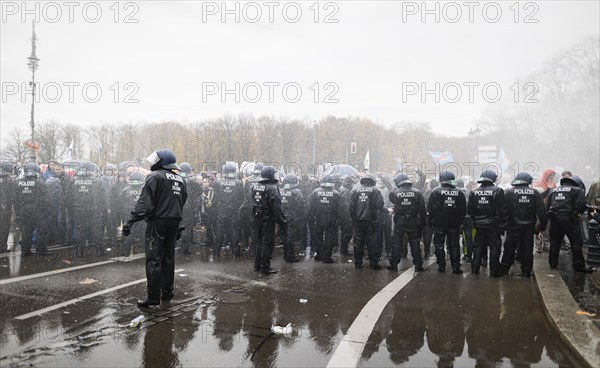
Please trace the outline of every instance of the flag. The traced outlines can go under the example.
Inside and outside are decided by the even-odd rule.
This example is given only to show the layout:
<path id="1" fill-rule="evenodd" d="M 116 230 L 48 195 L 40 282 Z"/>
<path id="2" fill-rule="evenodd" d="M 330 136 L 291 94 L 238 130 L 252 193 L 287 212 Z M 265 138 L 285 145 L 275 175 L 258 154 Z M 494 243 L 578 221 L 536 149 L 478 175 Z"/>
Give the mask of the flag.
<path id="1" fill-rule="evenodd" d="M 502 172 L 506 172 L 508 170 L 510 163 L 510 161 L 504 151 L 501 147 L 497 158 L 497 162 Z"/>
<path id="2" fill-rule="evenodd" d="M 364 167 L 366 171 L 369 171 L 370 163 L 370 157 L 369 150 L 368 150 L 365 156 L 364 161 Z"/>
<path id="3" fill-rule="evenodd" d="M 453 158 L 452 154 L 448 151 L 443 152 L 437 151 L 429 151 L 429 153 L 432 157 L 435 162 L 440 164 L 444 164 L 449 163 L 454 161 Z"/>
<path id="4" fill-rule="evenodd" d="M 72 141 L 66 151 L 63 157 L 63 162 L 64 162 L 72 160 L 73 142 L 74 141 Z"/>

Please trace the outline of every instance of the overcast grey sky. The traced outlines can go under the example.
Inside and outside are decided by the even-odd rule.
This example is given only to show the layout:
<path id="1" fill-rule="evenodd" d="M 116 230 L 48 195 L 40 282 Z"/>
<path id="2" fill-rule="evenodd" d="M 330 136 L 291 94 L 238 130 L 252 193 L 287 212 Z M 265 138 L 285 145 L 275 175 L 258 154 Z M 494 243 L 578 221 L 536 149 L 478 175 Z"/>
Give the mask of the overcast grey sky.
<path id="1" fill-rule="evenodd" d="M 40 65 L 37 75 L 43 96 L 36 108 L 36 122 L 52 119 L 86 126 L 100 122 L 156 121 L 175 120 L 188 122 L 245 112 L 311 120 L 331 114 L 338 116 L 366 116 L 385 125 L 404 120 L 430 121 L 436 133 L 456 136 L 465 135 L 499 88 L 504 97 L 513 97 L 512 85 L 542 67 L 545 61 L 588 36 L 599 34 L 599 1 L 473 2 L 427 2 L 431 14 L 426 14 L 420 2 L 366 1 L 302 2 L 227 2 L 232 13 L 226 15 L 221 2 L 173 1 L 91 2 L 55 3 L 27 2 L 25 10 L 21 1 L 2 1 L 0 64 L 2 87 L 1 132 L 3 136 L 16 126 L 29 127 L 30 96 L 22 95 L 31 75 L 26 65 L 30 50 L 31 24 L 35 17 Z M 421 87 L 432 89 L 440 82 L 440 102 L 436 104 L 434 95 L 421 95 Z M 239 82 L 239 103 L 234 93 L 222 95 L 222 87 L 233 90 Z M 458 103 L 450 103 L 457 98 L 457 85 L 463 94 Z M 484 95 L 482 87 L 488 82 L 493 88 Z M 468 100 L 469 84 L 473 92 L 473 103 Z M 521 103 L 528 91 L 522 90 Z M 69 84 L 73 93 L 69 102 Z"/>

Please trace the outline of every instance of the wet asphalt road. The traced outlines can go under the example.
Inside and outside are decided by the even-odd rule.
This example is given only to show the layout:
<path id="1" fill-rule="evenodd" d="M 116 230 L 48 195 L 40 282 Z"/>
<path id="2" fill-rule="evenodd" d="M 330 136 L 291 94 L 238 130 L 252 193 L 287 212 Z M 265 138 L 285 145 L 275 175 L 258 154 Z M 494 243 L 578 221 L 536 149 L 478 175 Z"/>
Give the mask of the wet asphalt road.
<path id="1" fill-rule="evenodd" d="M 343 257 L 332 265 L 316 263 L 307 257 L 300 263 L 287 264 L 282 261 L 281 249 L 276 250 L 273 265 L 281 271 L 277 275 L 264 276 L 252 271 L 252 261 L 249 257 L 235 258 L 226 253 L 222 258 L 213 261 L 207 248 L 199 247 L 193 256 L 176 255 L 176 298 L 157 309 L 138 310 L 134 300 L 145 295 L 144 260 L 115 261 L 92 267 L 4 284 L 0 286 L 0 330 L 0 366 L 133 366 L 156 367 L 184 366 L 263 367 L 322 367 L 327 365 L 339 343 L 367 302 L 398 275 L 386 270 L 357 270 Z M 496 280 L 485 276 L 439 274 L 434 265 L 410 282 L 388 304 L 377 321 L 357 365 L 366 367 L 411 366 L 578 366 L 545 317 L 534 281 L 513 276 Z M 0 257 L 0 281 L 5 282 L 12 278 L 109 260 L 112 255 L 101 258 L 89 257 L 70 263 L 71 248 L 54 250 L 52 256 Z M 47 307 L 137 280 L 142 282 L 21 320 L 15 318 Z M 294 332 L 288 336 L 271 333 L 271 325 L 286 326 L 290 322 Z M 147 319 L 141 328 L 128 328 L 129 321 L 143 313 Z M 98 281 L 88 285 L 79 284 L 87 277 Z M 413 266 L 406 260 L 400 265 L 403 270 Z"/>

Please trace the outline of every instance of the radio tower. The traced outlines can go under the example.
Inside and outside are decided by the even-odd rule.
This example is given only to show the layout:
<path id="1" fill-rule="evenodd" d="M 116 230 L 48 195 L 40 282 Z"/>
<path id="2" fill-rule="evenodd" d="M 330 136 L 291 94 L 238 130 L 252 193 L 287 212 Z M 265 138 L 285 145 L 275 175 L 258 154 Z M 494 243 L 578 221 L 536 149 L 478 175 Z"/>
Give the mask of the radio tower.
<path id="1" fill-rule="evenodd" d="M 31 130 L 30 162 L 36 162 L 36 148 L 34 136 L 35 123 L 34 118 L 35 92 L 36 88 L 35 79 L 35 73 L 38 67 L 38 62 L 41 60 L 37 58 L 36 52 L 36 48 L 37 40 L 35 30 L 35 22 L 32 22 L 32 35 L 31 39 L 32 45 L 32 50 L 31 54 L 28 58 L 28 66 L 32 73 L 32 81 L 28 83 L 32 88 L 31 118 L 30 122 Z"/>

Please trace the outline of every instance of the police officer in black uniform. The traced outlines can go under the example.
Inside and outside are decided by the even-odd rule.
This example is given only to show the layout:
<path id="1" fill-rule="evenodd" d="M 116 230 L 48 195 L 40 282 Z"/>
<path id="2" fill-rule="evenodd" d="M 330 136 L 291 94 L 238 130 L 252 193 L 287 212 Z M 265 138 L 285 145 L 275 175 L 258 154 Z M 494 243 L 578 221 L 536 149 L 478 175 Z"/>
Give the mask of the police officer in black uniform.
<path id="1" fill-rule="evenodd" d="M 188 162 L 184 162 L 179 165 L 181 170 L 180 174 L 184 179 L 186 183 L 187 195 L 187 199 L 183 211 L 183 216 L 182 225 L 187 230 L 182 234 L 181 245 L 184 254 L 187 255 L 191 254 L 191 249 L 194 244 L 194 240 L 193 236 L 194 232 L 194 228 L 197 222 L 197 216 L 200 212 L 202 196 L 202 188 L 196 181 L 193 172 L 192 166 Z"/>
<path id="2" fill-rule="evenodd" d="M 146 160 L 151 164 L 151 172 L 147 177 L 139 199 L 128 221 L 123 228 L 123 235 L 128 236 L 134 223 L 141 220 L 147 220 L 145 247 L 146 259 L 147 299 L 137 301 L 138 306 L 143 307 L 155 306 L 160 304 L 160 300 L 171 300 L 175 294 L 173 285 L 175 265 L 174 254 L 176 240 L 180 238 L 182 230 L 179 225 L 183 215 L 183 210 L 187 197 L 186 184 L 183 178 L 174 171 L 179 169 L 176 163 L 176 158 L 173 152 L 167 149 L 162 149 L 152 153 Z"/>
<path id="3" fill-rule="evenodd" d="M 460 246 L 459 241 L 460 231 L 460 227 L 463 222 L 466 215 L 466 198 L 464 194 L 460 189 L 456 188 L 455 175 L 449 171 L 442 171 L 439 176 L 441 186 L 433 189 L 428 202 L 429 224 L 433 230 L 435 251 L 439 272 L 445 272 L 446 265 L 444 248 L 447 241 L 451 264 L 454 274 L 462 274 L 460 260 Z"/>
<path id="4" fill-rule="evenodd" d="M 560 187 L 552 189 L 548 197 L 547 210 L 548 217 L 551 219 L 549 232 L 550 236 L 549 265 L 553 269 L 557 269 L 560 250 L 565 234 L 570 241 L 573 263 L 573 269 L 577 272 L 591 273 L 595 270 L 590 267 L 586 266 L 582 251 L 583 240 L 579 218 L 585 210 L 585 198 L 584 191 L 578 185 L 577 179 L 573 177 L 563 177 L 560 181 Z"/>
<path id="5" fill-rule="evenodd" d="M 253 256 L 255 256 L 258 242 L 258 227 L 255 226 L 254 222 L 255 220 L 253 212 L 253 204 L 254 200 L 252 194 L 252 188 L 262 180 L 261 174 L 262 168 L 265 166 L 261 163 L 255 163 L 253 170 L 253 174 L 247 178 L 244 184 L 244 195 L 240 209 L 239 218 L 240 218 L 241 236 L 242 236 L 241 243 L 243 249 L 250 249 Z M 247 246 L 250 239 L 251 246 Z"/>
<path id="6" fill-rule="evenodd" d="M 281 190 L 281 201 L 287 224 L 287 239 L 284 239 L 284 258 L 287 263 L 292 263 L 300 261 L 296 256 L 295 247 L 296 243 L 302 241 L 303 229 L 303 221 L 305 214 L 305 201 L 301 191 L 298 188 L 298 177 L 293 174 L 288 174 L 283 181 L 284 186 Z"/>
<path id="7" fill-rule="evenodd" d="M 105 254 L 105 249 L 102 237 L 102 224 L 100 216 L 105 204 L 103 192 L 97 177 L 100 169 L 95 163 L 87 162 L 80 166 L 69 187 L 69 200 L 73 213 L 72 220 L 74 224 L 76 234 L 75 245 L 76 257 L 83 257 L 86 241 L 95 245 L 96 251 L 96 256 L 101 256 Z"/>
<path id="8" fill-rule="evenodd" d="M 356 178 L 351 174 L 343 179 L 342 184 L 340 188 L 340 194 L 342 202 L 342 210 L 343 212 L 341 222 L 341 234 L 340 253 L 343 255 L 351 255 L 348 250 L 350 241 L 353 235 L 353 228 L 349 210 L 350 202 L 351 195 L 353 186 L 356 182 Z"/>
<path id="9" fill-rule="evenodd" d="M 285 237 L 287 225 L 281 202 L 281 196 L 277 185 L 278 181 L 275 177 L 276 170 L 271 166 L 264 166 L 261 171 L 262 180 L 258 183 L 252 186 L 253 212 L 257 229 L 258 240 L 254 264 L 254 270 L 259 271 L 264 274 L 273 274 L 278 271 L 271 268 L 270 260 L 275 246 L 275 230 L 276 224 L 280 226 L 281 235 Z"/>
<path id="10" fill-rule="evenodd" d="M 496 186 L 497 174 L 490 170 L 484 170 L 477 181 L 481 186 L 470 192 L 468 203 L 468 211 L 471 218 L 476 232 L 474 240 L 474 256 L 471 266 L 473 274 L 479 274 L 482 258 L 484 253 L 489 245 L 490 250 L 489 258 L 490 270 L 491 277 L 499 277 L 503 275 L 500 263 L 501 245 L 501 233 L 503 232 L 506 221 L 505 201 L 503 189 Z"/>
<path id="11" fill-rule="evenodd" d="M 225 239 L 230 243 L 233 249 L 234 255 L 241 256 L 241 251 L 239 241 L 239 210 L 243 201 L 243 189 L 242 182 L 236 178 L 236 166 L 232 163 L 227 163 L 223 169 L 223 178 L 219 179 L 214 182 L 214 197 L 213 202 L 216 207 L 217 222 L 216 229 L 216 237 L 213 249 L 213 256 L 219 256 Z"/>
<path id="12" fill-rule="evenodd" d="M 122 207 L 127 214 L 121 213 L 118 218 L 123 218 L 125 222 L 129 217 L 132 208 L 134 208 L 140 197 L 145 178 L 144 175 L 139 172 L 134 172 L 129 174 L 126 180 L 128 186 L 124 187 L 118 197 L 118 201 L 122 203 Z M 144 230 L 141 224 L 134 224 L 131 229 L 131 236 L 129 236 L 125 239 L 123 239 L 123 244 L 120 250 L 122 256 L 129 256 L 133 248 L 134 253 L 138 250 L 133 247 L 139 241 L 143 241 Z"/>
<path id="13" fill-rule="evenodd" d="M 15 198 L 16 190 L 15 184 L 11 177 L 13 173 L 14 166 L 11 162 L 3 161 L 0 164 L 0 253 L 3 253 L 7 251 L 7 241 L 10 230 L 10 226 L 13 204 Z"/>
<path id="14" fill-rule="evenodd" d="M 334 243 L 337 239 L 336 222 L 341 218 L 343 211 L 341 197 L 338 191 L 334 189 L 336 178 L 332 175 L 327 175 L 321 179 L 321 186 L 313 191 L 309 200 L 309 220 L 312 224 L 311 233 L 314 228 L 314 234 L 311 234 L 311 241 L 316 251 L 314 258 L 315 262 L 334 263 L 332 256 Z"/>
<path id="15" fill-rule="evenodd" d="M 379 262 L 380 256 L 377 243 L 376 245 L 379 213 L 384 206 L 384 202 L 381 193 L 376 187 L 376 179 L 374 175 L 370 174 L 366 174 L 360 181 L 361 186 L 353 189 L 349 209 L 351 218 L 353 222 L 355 231 L 355 236 L 354 240 L 355 246 L 354 256 L 355 260 L 355 268 L 360 269 L 362 266 L 365 242 L 369 253 L 370 269 L 380 269 Z"/>
<path id="16" fill-rule="evenodd" d="M 546 211 L 541 194 L 536 190 L 530 187 L 532 182 L 532 178 L 530 174 L 526 172 L 520 172 L 515 177 L 512 183 L 513 187 L 505 190 L 506 208 L 508 221 L 507 226 L 507 235 L 504 244 L 504 250 L 501 263 L 503 268 L 503 272 L 507 274 L 514 261 L 516 248 L 520 257 L 522 276 L 530 277 L 533 265 L 533 239 L 537 220 L 539 220 L 539 225 L 538 232 L 545 230 L 547 223 Z"/>
<path id="17" fill-rule="evenodd" d="M 31 250 L 34 230 L 37 235 L 36 248 L 37 255 L 48 255 L 46 240 L 45 213 L 49 208 L 47 188 L 45 184 L 39 180 L 40 167 L 35 163 L 27 163 L 24 167 L 24 177 L 17 181 L 17 188 L 15 200 L 15 208 L 17 223 L 21 231 L 21 250 L 23 257 L 32 254 Z"/>
<path id="18" fill-rule="evenodd" d="M 393 205 L 394 223 L 394 234 L 392 238 L 392 251 L 390 259 L 388 269 L 397 272 L 398 270 L 397 266 L 400 261 L 402 245 L 405 234 L 407 235 L 413 259 L 413 263 L 417 272 L 423 271 L 420 243 L 421 230 L 425 224 L 427 215 L 424 199 L 422 194 L 419 190 L 412 187 L 412 183 L 406 174 L 400 172 L 394 179 L 396 186 L 389 194 L 389 199 Z"/>

